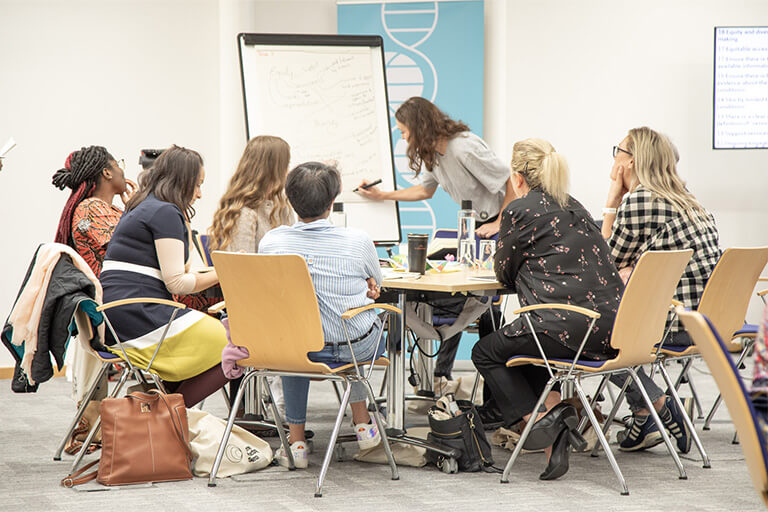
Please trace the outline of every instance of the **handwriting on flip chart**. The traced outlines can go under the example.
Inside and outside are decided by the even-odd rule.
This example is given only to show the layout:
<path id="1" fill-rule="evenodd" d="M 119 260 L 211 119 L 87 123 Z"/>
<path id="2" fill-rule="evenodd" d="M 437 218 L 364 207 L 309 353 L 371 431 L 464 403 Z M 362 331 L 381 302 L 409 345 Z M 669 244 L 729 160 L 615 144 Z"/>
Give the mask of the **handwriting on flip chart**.
<path id="1" fill-rule="evenodd" d="M 325 49 L 272 52 L 266 51 L 257 52 L 251 71 L 258 86 L 248 89 L 249 128 L 252 136 L 261 133 L 281 136 L 291 145 L 291 166 L 307 161 L 336 162 L 341 173 L 345 200 L 359 201 L 363 199 L 356 194 L 348 194 L 363 179 L 373 180 L 382 177 L 384 170 L 380 129 L 388 130 L 386 126 L 378 126 L 373 67 L 369 50 L 336 49 L 331 51 Z"/>

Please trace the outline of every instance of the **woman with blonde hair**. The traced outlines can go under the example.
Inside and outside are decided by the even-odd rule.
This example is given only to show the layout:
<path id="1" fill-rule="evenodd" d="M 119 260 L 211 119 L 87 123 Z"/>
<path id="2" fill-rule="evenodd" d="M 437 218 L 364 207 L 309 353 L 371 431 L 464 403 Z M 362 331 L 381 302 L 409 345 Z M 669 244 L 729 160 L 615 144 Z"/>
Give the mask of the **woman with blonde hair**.
<path id="1" fill-rule="evenodd" d="M 512 184 L 516 197 L 502 212 L 498 246 L 493 263 L 497 279 L 516 293 L 522 306 L 545 303 L 571 304 L 599 312 L 599 317 L 580 357 L 601 360 L 612 357 L 616 354 L 610 343 L 612 327 L 624 286 L 609 256 L 609 250 L 595 222 L 582 205 L 568 194 L 569 172 L 566 160 L 546 140 L 527 139 L 514 144 L 512 162 Z M 543 481 L 558 478 L 568 470 L 568 456 L 571 444 L 581 447 L 585 443 L 575 430 L 576 412 L 573 406 L 561 402 L 559 390 L 555 387 L 545 399 L 546 414 L 532 418 L 532 412 L 549 379 L 547 369 L 530 365 L 507 368 L 506 363 L 510 357 L 518 355 L 541 356 L 536 342 L 523 318 L 519 317 L 499 330 L 480 339 L 472 351 L 472 361 L 484 378 L 502 413 L 505 425 L 509 427 L 521 421 L 535 421 L 525 449 L 547 449 L 551 454 L 547 468 L 540 476 Z M 574 358 L 591 320 L 569 310 L 537 310 L 530 313 L 537 337 L 549 358 Z"/>
<path id="2" fill-rule="evenodd" d="M 263 234 L 276 227 L 294 222 L 294 216 L 285 196 L 284 189 L 290 158 L 290 149 L 288 143 L 279 137 L 263 135 L 252 138 L 248 143 L 235 172 L 213 218 L 213 224 L 209 232 L 211 239 L 210 246 L 211 250 L 223 250 L 256 253 Z"/>
<path id="3" fill-rule="evenodd" d="M 667 137 L 647 127 L 633 128 L 618 145 L 613 147 L 614 163 L 610 173 L 611 182 L 603 214 L 602 234 L 606 239 L 615 263 L 625 282 L 640 255 L 649 250 L 674 250 L 693 249 L 693 255 L 678 285 L 674 298 L 690 308 L 697 308 L 706 283 L 720 256 L 719 237 L 714 218 L 687 189 L 677 172 L 678 152 Z M 631 383 L 627 391 L 627 400 L 633 413 L 633 421 L 627 431 L 619 434 L 620 448 L 625 451 L 637 451 L 660 444 L 663 440 L 656 424 L 648 420 L 649 412 L 638 389 Z M 665 426 L 676 439 L 679 451 L 687 453 L 691 446 L 690 434 L 678 408 L 645 373 L 640 370 L 638 374 Z M 691 339 L 676 321 L 664 343 L 668 345 L 691 345 Z M 692 400 L 686 399 L 686 409 L 692 411 Z M 619 386 L 623 385 L 623 378 L 611 379 Z"/>

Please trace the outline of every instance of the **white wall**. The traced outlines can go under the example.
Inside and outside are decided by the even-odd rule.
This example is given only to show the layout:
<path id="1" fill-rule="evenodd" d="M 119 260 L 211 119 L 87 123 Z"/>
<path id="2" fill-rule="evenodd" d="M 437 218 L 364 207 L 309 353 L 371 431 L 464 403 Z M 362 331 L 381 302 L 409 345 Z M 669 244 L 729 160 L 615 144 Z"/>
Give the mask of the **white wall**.
<path id="1" fill-rule="evenodd" d="M 163 147 L 175 143 L 201 151 L 210 172 L 218 165 L 219 154 L 217 2 L 200 0 L 90 1 L 0 0 L 0 142 L 13 135 L 19 144 L 6 159 L 0 175 L 0 238 L 3 242 L 0 282 L 0 313 L 3 321 L 9 312 L 26 269 L 38 243 L 52 241 L 61 210 L 69 194 L 51 186 L 51 177 L 72 150 L 91 144 L 106 146 L 116 158 L 125 158 L 129 177 L 137 177 L 139 150 L 144 147 Z M 211 216 L 215 202 L 202 201 L 197 212 L 202 217 Z M 3 348 L 0 352 L 0 366 L 10 366 L 11 358 Z"/>

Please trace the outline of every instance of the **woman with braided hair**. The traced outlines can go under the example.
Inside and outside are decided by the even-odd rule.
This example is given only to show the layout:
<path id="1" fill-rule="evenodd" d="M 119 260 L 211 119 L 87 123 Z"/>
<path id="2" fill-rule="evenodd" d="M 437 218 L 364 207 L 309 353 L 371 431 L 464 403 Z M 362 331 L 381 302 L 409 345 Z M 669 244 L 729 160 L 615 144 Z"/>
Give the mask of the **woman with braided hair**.
<path id="1" fill-rule="evenodd" d="M 124 205 L 136 187 L 134 183 L 125 178 L 123 170 L 110 153 L 103 146 L 89 146 L 73 152 L 67 157 L 64 167 L 55 173 L 52 180 L 53 185 L 61 189 L 68 188 L 72 190 L 61 214 L 54 242 L 70 245 L 84 258 L 96 276 L 100 274 L 107 244 L 122 214 L 121 210 L 112 204 L 115 196 L 120 195 Z"/>

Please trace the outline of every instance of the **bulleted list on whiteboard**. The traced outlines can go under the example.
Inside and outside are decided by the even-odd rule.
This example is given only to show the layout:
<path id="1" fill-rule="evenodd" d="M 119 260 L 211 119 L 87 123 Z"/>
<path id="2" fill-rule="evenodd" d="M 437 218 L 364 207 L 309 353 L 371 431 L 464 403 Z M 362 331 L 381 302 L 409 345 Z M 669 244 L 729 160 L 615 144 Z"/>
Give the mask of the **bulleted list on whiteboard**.
<path id="1" fill-rule="evenodd" d="M 718 149 L 741 148 L 768 148 L 768 27 L 717 27 L 715 34 L 714 126 L 714 147 Z"/>

